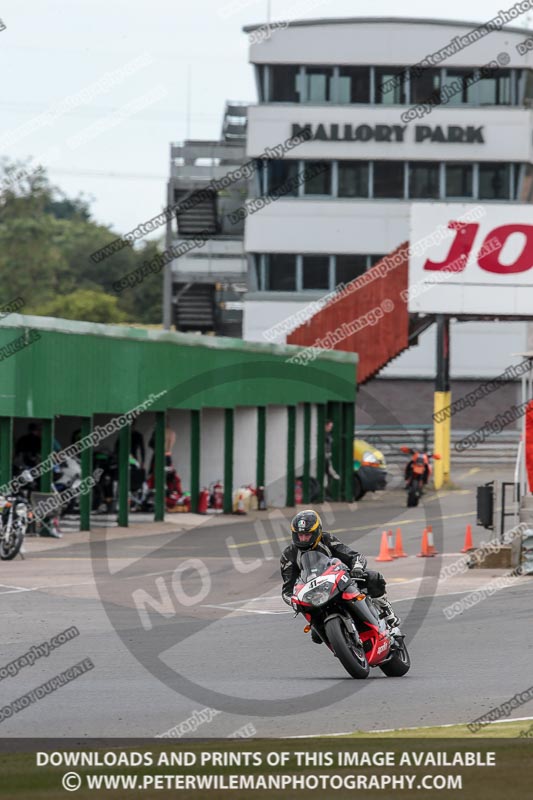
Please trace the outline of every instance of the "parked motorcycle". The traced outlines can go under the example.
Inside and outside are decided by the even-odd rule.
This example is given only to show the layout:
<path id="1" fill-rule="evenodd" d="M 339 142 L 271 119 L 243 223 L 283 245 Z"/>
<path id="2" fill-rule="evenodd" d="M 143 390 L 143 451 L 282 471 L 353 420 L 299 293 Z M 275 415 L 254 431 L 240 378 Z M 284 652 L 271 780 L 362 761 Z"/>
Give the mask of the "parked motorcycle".
<path id="1" fill-rule="evenodd" d="M 434 454 L 422 453 L 412 448 L 405 446 L 401 447 L 402 452 L 411 455 L 410 459 L 405 469 L 405 477 L 406 483 L 405 487 L 407 494 L 407 507 L 413 507 L 417 506 L 424 489 L 431 475 L 431 459 L 440 460 L 440 455 Z"/>
<path id="2" fill-rule="evenodd" d="M 28 526 L 34 517 L 28 500 L 23 489 L 18 492 L 0 496 L 0 560 L 13 560 L 20 551 Z M 31 477 L 28 472 L 27 482 L 31 482 Z M 24 471 L 21 477 L 25 477 Z"/>
<path id="3" fill-rule="evenodd" d="M 311 631 L 323 641 L 353 678 L 363 679 L 368 676 L 370 667 L 379 667 L 388 677 L 398 677 L 407 673 L 410 667 L 410 660 L 402 632 L 397 628 L 391 630 L 380 616 L 379 611 L 364 589 L 363 582 L 359 583 L 352 578 L 346 565 L 338 559 L 331 558 L 318 551 L 307 551 L 302 554 L 299 579 L 295 586 L 292 601 L 294 610 L 304 615 L 308 623 L 304 631 Z"/>

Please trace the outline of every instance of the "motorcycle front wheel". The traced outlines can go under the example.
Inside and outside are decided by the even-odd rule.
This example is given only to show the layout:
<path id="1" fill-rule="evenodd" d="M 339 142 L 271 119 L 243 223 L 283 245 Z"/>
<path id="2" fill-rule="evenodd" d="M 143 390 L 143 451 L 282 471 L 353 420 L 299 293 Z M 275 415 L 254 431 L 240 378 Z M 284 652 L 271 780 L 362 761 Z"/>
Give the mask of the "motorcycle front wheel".
<path id="1" fill-rule="evenodd" d="M 19 528 L 14 530 L 8 535 L 4 533 L 0 539 L 0 560 L 13 560 L 20 551 L 23 541 L 25 531 Z"/>
<path id="2" fill-rule="evenodd" d="M 419 500 L 419 492 L 418 483 L 412 483 L 408 490 L 407 501 L 407 507 L 417 507 Z"/>
<path id="3" fill-rule="evenodd" d="M 367 679 L 370 669 L 364 651 L 362 644 L 357 643 L 356 639 L 348 634 L 344 625 L 338 617 L 334 617 L 326 622 L 325 627 L 326 634 L 335 654 L 348 673 L 355 679 Z"/>

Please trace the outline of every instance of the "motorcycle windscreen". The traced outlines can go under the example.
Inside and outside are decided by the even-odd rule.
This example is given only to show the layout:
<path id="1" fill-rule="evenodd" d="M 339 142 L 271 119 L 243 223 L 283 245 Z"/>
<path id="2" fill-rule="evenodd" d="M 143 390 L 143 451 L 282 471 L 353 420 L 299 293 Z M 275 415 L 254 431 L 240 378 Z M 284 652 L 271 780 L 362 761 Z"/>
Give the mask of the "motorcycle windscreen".
<path id="1" fill-rule="evenodd" d="M 301 557 L 301 564 L 300 568 L 301 572 L 301 578 L 306 582 L 311 578 L 321 574 L 326 570 L 331 563 L 331 559 L 322 552 L 321 551 L 304 551 Z"/>

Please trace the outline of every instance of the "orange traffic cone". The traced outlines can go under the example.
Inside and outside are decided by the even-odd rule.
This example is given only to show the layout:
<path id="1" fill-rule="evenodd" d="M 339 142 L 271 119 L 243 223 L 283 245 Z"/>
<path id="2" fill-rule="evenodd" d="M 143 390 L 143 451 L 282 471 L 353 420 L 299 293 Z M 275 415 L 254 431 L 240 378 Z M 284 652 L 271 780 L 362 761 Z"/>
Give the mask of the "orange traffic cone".
<path id="1" fill-rule="evenodd" d="M 428 554 L 433 556 L 438 554 L 434 545 L 432 526 L 431 525 L 427 527 L 428 535 Z"/>
<path id="2" fill-rule="evenodd" d="M 435 554 L 429 553 L 428 538 L 428 531 L 425 527 L 422 535 L 421 552 L 416 557 L 431 557 Z"/>
<path id="3" fill-rule="evenodd" d="M 395 549 L 393 555 L 394 558 L 402 558 L 407 556 L 403 549 L 403 542 L 402 537 L 401 528 L 397 528 L 396 535 Z"/>
<path id="4" fill-rule="evenodd" d="M 387 532 L 383 530 L 381 538 L 380 551 L 378 556 L 376 559 L 377 562 L 388 562 L 393 560 L 389 553 L 388 541 Z"/>
<path id="5" fill-rule="evenodd" d="M 394 559 L 395 555 L 394 554 L 394 547 L 393 534 L 391 529 L 390 528 L 387 534 L 388 548 L 388 552 L 390 556 Z"/>
<path id="6" fill-rule="evenodd" d="M 465 534 L 465 541 L 464 546 L 460 552 L 465 553 L 475 549 L 473 544 L 472 529 L 471 524 L 467 524 Z"/>

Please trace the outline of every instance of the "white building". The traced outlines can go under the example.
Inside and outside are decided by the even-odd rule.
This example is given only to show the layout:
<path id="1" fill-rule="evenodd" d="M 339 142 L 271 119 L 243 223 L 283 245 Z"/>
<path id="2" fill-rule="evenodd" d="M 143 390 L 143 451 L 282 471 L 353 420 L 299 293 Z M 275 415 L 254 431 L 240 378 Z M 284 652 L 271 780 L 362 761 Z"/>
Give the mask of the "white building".
<path id="1" fill-rule="evenodd" d="M 245 248 L 251 259 L 249 291 L 244 308 L 244 339 L 264 340 L 264 331 L 368 268 L 382 256 L 409 239 L 409 206 L 423 200 L 493 203 L 532 201 L 533 129 L 533 57 L 523 44 L 529 31 L 514 26 L 486 33 L 474 23 L 415 19 L 362 18 L 294 21 L 287 28 L 274 28 L 269 38 L 250 45 L 250 60 L 256 72 L 259 102 L 248 110 L 247 156 L 261 160 L 253 186 L 255 196 L 266 196 L 292 178 L 296 188 L 253 214 L 249 207 L 245 230 Z M 454 324 L 452 335 L 452 376 L 466 378 L 499 373 L 510 364 L 510 353 L 522 352 L 528 347 L 526 322 L 464 322 Z M 423 334 L 418 345 L 396 359 L 380 374 L 385 377 L 433 377 L 435 368 L 434 328 Z M 279 157 L 281 145 L 302 128 L 310 131 L 310 139 Z M 429 113 L 405 112 L 432 97 Z M 493 70 L 481 76 L 476 70 L 490 63 Z M 412 66 L 429 56 L 423 69 Z M 244 31 L 252 32 L 261 26 L 248 26 Z"/>

